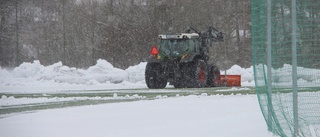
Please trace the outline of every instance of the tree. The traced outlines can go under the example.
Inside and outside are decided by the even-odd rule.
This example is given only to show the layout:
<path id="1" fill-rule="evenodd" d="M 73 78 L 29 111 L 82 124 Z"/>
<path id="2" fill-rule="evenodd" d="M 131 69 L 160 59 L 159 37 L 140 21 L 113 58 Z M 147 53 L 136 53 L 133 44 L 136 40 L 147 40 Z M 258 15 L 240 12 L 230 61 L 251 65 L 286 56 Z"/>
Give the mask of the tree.
<path id="1" fill-rule="evenodd" d="M 8 0 L 2 0 L 0 4 L 0 27 L 1 31 L 0 35 L 1 65 L 9 66 L 19 65 L 14 62 L 32 61 L 36 59 L 41 61 L 41 63 L 46 65 L 61 61 L 66 65 L 77 67 L 87 67 L 95 64 L 96 60 L 100 58 L 105 59 L 112 63 L 115 67 L 126 68 L 131 65 L 137 64 L 147 59 L 149 54 L 150 47 L 158 43 L 158 34 L 165 33 L 174 33 L 183 32 L 189 26 L 201 31 L 211 26 L 226 33 L 226 38 L 225 42 L 219 43 L 215 43 L 211 49 L 211 61 L 225 70 L 235 64 L 242 66 L 250 66 L 251 53 L 250 36 L 250 25 L 248 22 L 250 19 L 250 7 L 249 0 L 234 1 L 232 0 L 204 0 L 200 1 L 188 0 L 109 0 L 102 1 L 94 0 L 53 0 L 47 1 L 31 0 L 27 1 L 17 0 L 12 1 Z M 13 56 L 20 55 L 20 61 Z M 315 12 L 314 17 L 318 17 Z"/>

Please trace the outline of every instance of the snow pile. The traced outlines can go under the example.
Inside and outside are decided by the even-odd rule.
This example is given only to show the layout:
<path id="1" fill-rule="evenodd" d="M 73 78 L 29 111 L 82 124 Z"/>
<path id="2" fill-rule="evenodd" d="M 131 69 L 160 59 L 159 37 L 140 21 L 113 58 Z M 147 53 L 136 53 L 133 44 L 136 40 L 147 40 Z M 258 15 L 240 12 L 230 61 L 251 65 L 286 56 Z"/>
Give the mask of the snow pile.
<path id="1" fill-rule="evenodd" d="M 94 80 L 100 83 L 104 83 L 108 82 L 115 83 L 120 83 L 126 80 L 127 80 L 128 74 L 123 70 L 116 68 L 115 68 L 108 62 L 104 60 L 99 59 L 96 65 L 89 68 L 87 69 L 89 70 L 81 70 L 84 75 L 85 73 L 85 82 L 87 82 L 91 80 Z"/>
<path id="2" fill-rule="evenodd" d="M 10 71 L 4 69 L 0 69 L 0 85 L 8 85 L 6 86 L 13 85 L 27 85 L 33 82 L 40 81 L 44 82 L 45 81 L 50 81 L 58 83 L 79 84 L 91 85 L 99 83 L 120 83 L 124 81 L 134 82 L 141 81 L 141 78 L 137 77 L 130 81 L 128 72 L 134 74 L 140 74 L 140 72 L 134 72 L 137 71 L 141 71 L 141 69 L 136 69 L 132 68 L 127 71 L 121 69 L 115 68 L 108 62 L 104 60 L 99 59 L 96 65 L 88 68 L 89 69 L 82 69 L 72 68 L 65 66 L 60 62 L 54 64 L 49 66 L 44 66 L 38 61 L 33 61 L 33 63 L 23 63 L 19 66 Z M 138 65 L 138 68 L 142 65 Z"/>
<path id="3" fill-rule="evenodd" d="M 91 89 L 132 88 L 145 88 L 146 86 L 144 78 L 145 68 L 147 63 L 143 62 L 137 65 L 128 68 L 124 70 L 115 67 L 111 64 L 105 60 L 98 59 L 96 65 L 92 66 L 87 69 L 82 69 L 70 67 L 64 65 L 60 62 L 47 66 L 43 66 L 40 62 L 36 60 L 31 63 L 27 62 L 23 63 L 18 67 L 17 67 L 12 70 L 7 70 L 0 67 L 0 91 L 5 92 L 13 90 L 8 88 L 24 87 L 35 90 L 35 89 L 43 90 L 49 87 L 55 86 L 56 90 L 64 90 L 63 86 L 68 87 L 68 90 L 82 89 Z M 234 74 L 241 75 L 242 79 L 242 86 L 254 86 L 253 73 L 252 67 L 245 69 L 236 65 L 227 70 L 227 74 Z M 225 72 L 220 72 L 223 74 Z"/>
<path id="4" fill-rule="evenodd" d="M 145 62 L 143 62 L 135 66 L 131 66 L 124 71 L 127 72 L 128 76 L 128 81 L 133 82 L 137 82 L 146 80 L 145 79 L 145 71 L 146 65 L 147 63 Z"/>
<path id="5" fill-rule="evenodd" d="M 318 87 L 319 84 L 320 86 L 320 70 L 316 69 L 305 68 L 301 67 L 297 67 L 297 71 L 298 73 L 297 77 L 298 81 L 298 86 L 301 87 Z M 292 87 L 292 65 L 286 64 L 284 64 L 283 67 L 275 69 L 273 68 L 271 69 L 272 73 L 272 81 L 274 86 L 288 87 Z M 267 66 L 265 65 L 261 65 L 261 64 L 256 66 L 257 69 L 261 70 L 265 69 L 265 72 L 267 72 Z M 263 78 L 259 78 L 259 80 L 257 81 L 259 84 L 260 85 L 264 85 L 264 80 Z M 259 73 L 263 73 L 260 71 L 256 72 Z M 258 74 L 261 75 L 267 75 L 265 74 Z"/>
<path id="6" fill-rule="evenodd" d="M 244 86 L 253 86 L 255 85 L 254 80 L 254 74 L 252 65 L 250 68 L 241 68 L 240 66 L 236 65 L 235 65 L 230 68 L 230 69 L 225 72 L 226 71 L 221 71 L 221 75 L 229 74 L 230 75 L 241 75 L 241 85 Z"/>
<path id="7" fill-rule="evenodd" d="M 53 86 L 59 87 L 66 86 L 69 88 L 73 86 L 76 89 L 90 89 L 133 88 L 145 88 L 146 86 L 144 78 L 145 68 L 147 63 L 143 62 L 137 65 L 128 68 L 124 70 L 115 67 L 105 60 L 99 59 L 95 65 L 90 67 L 87 69 L 82 69 L 65 66 L 60 62 L 48 66 L 44 66 L 38 61 L 34 61 L 31 63 L 23 63 L 18 67 L 17 67 L 12 70 L 7 70 L 0 67 L 0 90 L 7 89 L 9 87 L 30 87 L 30 89 L 35 89 L 35 87 L 44 86 L 44 87 Z M 305 86 L 320 85 L 320 70 L 298 67 L 298 82 L 299 86 Z M 221 75 L 230 74 L 241 75 L 241 86 L 255 86 L 254 80 L 253 67 L 247 68 L 242 68 L 237 65 L 235 65 L 225 72 L 221 71 Z M 281 86 L 290 86 L 292 82 L 291 81 L 292 66 L 287 64 L 286 64 L 281 68 L 271 70 L 275 74 L 273 78 L 274 85 Z M 268 67 L 261 65 L 256 65 L 259 70 Z M 261 79 L 263 83 L 265 82 Z"/>
<path id="8" fill-rule="evenodd" d="M 318 87 L 319 84 L 320 86 L 320 70 L 314 69 L 305 68 L 301 67 L 297 67 L 298 77 L 297 75 L 298 82 L 298 86 L 301 87 Z M 275 81 L 278 85 L 291 87 L 292 83 L 292 77 L 290 77 L 292 73 L 292 66 L 288 64 L 283 64 L 285 65 L 281 68 L 274 70 L 276 74 L 281 74 L 277 77 L 274 77 L 273 81 Z"/>

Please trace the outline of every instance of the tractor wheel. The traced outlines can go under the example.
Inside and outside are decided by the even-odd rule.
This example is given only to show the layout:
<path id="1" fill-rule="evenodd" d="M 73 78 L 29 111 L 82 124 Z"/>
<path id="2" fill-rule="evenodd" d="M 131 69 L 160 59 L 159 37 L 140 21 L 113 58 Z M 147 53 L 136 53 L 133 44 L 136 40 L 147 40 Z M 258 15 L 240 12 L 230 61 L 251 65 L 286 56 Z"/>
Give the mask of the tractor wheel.
<path id="1" fill-rule="evenodd" d="M 177 77 L 175 80 L 174 84 L 173 84 L 175 88 L 185 88 L 187 87 L 186 82 L 187 75 L 189 74 L 189 70 L 187 69 L 189 69 L 189 65 L 186 63 L 182 63 L 184 64 L 180 64 L 180 77 Z"/>
<path id="2" fill-rule="evenodd" d="M 184 77 L 182 76 L 178 78 L 175 78 L 175 80 L 173 84 L 174 88 L 184 88 L 185 86 L 184 81 Z"/>
<path id="3" fill-rule="evenodd" d="M 191 84 L 193 88 L 198 88 L 205 87 L 205 86 L 207 82 L 207 67 L 206 63 L 202 60 L 197 60 L 197 62 L 196 60 L 192 66 L 190 76 L 191 74 L 192 83 L 189 84 Z"/>
<path id="4" fill-rule="evenodd" d="M 207 86 L 212 87 L 217 87 L 221 85 L 220 76 L 220 69 L 219 71 L 218 67 L 214 66 L 211 66 L 209 69 L 208 79 L 207 82 Z"/>
<path id="5" fill-rule="evenodd" d="M 173 83 L 174 88 L 184 88 L 185 87 L 183 83 L 182 84 L 183 79 L 181 78 L 179 78 L 175 80 L 174 85 Z"/>
<path id="6" fill-rule="evenodd" d="M 165 88 L 167 84 L 167 80 L 165 74 L 164 76 L 164 71 L 161 66 L 161 64 L 157 63 L 147 63 L 146 69 L 145 72 L 145 80 L 148 87 L 148 88 L 153 89 L 158 89 Z"/>

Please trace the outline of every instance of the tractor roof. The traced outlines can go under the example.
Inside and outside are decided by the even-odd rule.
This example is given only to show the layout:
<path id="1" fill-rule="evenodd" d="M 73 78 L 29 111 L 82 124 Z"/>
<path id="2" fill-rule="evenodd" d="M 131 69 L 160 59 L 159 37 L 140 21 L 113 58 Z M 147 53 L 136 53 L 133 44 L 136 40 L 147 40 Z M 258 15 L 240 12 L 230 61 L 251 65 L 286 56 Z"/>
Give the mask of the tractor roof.
<path id="1" fill-rule="evenodd" d="M 182 39 L 186 38 L 190 39 L 195 38 L 199 38 L 199 34 L 195 33 L 181 33 L 179 34 L 160 34 L 159 37 L 161 39 Z"/>

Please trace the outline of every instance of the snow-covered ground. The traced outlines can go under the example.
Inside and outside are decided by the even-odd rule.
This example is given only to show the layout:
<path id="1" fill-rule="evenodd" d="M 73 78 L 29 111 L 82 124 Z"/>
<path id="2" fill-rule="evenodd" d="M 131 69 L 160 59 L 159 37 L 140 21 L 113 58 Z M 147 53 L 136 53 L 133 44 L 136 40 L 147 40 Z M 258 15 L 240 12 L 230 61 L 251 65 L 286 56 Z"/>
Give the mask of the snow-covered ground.
<path id="1" fill-rule="evenodd" d="M 0 97 L 0 110 L 17 105 L 23 105 L 32 103 L 80 100 L 98 100 L 98 101 L 127 98 L 132 99 L 137 99 L 140 101 L 89 105 L 39 110 L 34 110 L 28 113 L 23 112 L 0 116 L 0 137 L 33 137 L 37 136 L 54 137 L 146 137 L 193 137 L 197 136 L 202 137 L 271 137 L 273 135 L 267 131 L 267 127 L 260 110 L 256 95 L 243 95 L 239 94 L 231 95 L 212 95 L 204 93 L 197 95 L 182 96 L 177 93 L 185 90 L 183 89 L 177 91 L 170 89 L 159 90 L 156 92 L 177 92 L 174 97 L 158 96 L 153 100 L 144 100 L 145 97 L 140 95 L 122 96 L 115 94 L 111 97 L 58 97 L 50 98 L 50 94 L 61 93 L 92 92 L 109 92 L 105 90 L 116 89 L 137 89 L 135 92 L 147 87 L 144 80 L 144 71 L 146 63 L 142 63 L 124 70 L 114 68 L 111 64 L 104 60 L 98 60 L 96 65 L 86 69 L 71 68 L 63 65 L 59 62 L 49 66 L 43 66 L 38 60 L 31 63 L 24 63 L 12 70 L 7 70 L 0 67 L 0 94 L 4 94 Z M 229 70 L 227 70 L 227 74 L 242 74 L 242 88 L 218 89 L 221 91 L 236 91 L 247 90 L 254 86 L 252 67 L 246 69 L 235 65 Z M 37 94 L 40 93 L 41 97 L 36 98 L 30 97 L 16 98 L 12 95 Z M 154 92 L 152 91 L 140 91 L 143 92 Z"/>
<path id="2" fill-rule="evenodd" d="M 221 95 L 209 96 L 204 95 L 196 96 L 191 96 L 170 98 L 154 100 L 145 100 L 127 103 L 104 104 L 100 105 L 75 107 L 69 108 L 45 110 L 33 113 L 22 114 L 0 119 L 0 137 L 34 137 L 38 136 L 53 137 L 165 137 L 258 137 L 272 137 L 273 135 L 267 131 L 267 127 L 260 111 L 255 95 L 231 95 L 225 96 Z"/>

